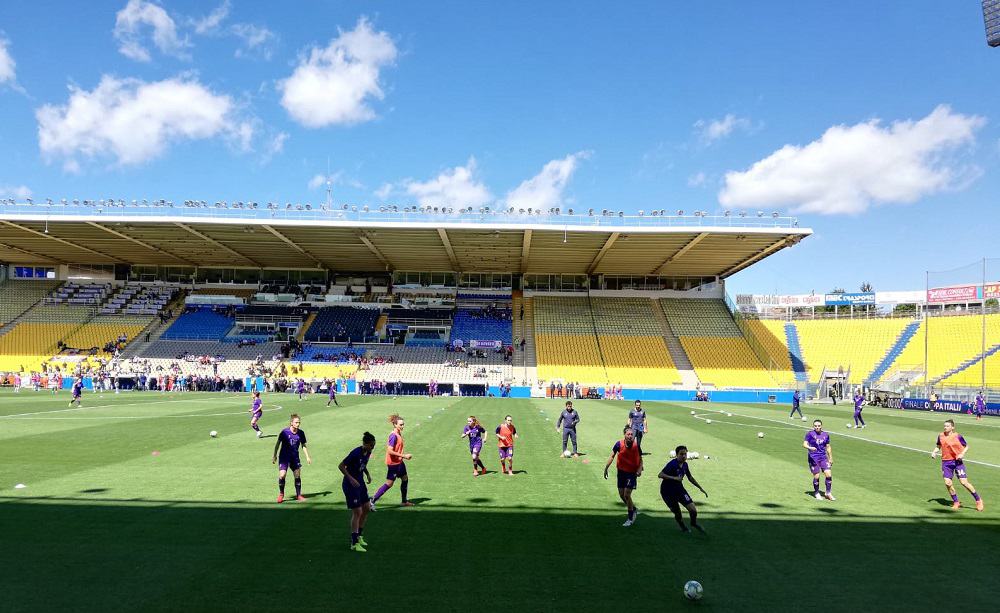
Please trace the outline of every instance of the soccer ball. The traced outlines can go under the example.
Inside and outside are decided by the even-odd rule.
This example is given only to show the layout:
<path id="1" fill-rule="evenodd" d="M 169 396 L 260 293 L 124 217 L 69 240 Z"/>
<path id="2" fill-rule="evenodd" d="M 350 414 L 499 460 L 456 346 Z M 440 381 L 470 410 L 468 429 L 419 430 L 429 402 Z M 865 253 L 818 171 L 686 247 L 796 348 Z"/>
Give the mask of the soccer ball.
<path id="1" fill-rule="evenodd" d="M 757 435 L 758 438 L 764 438 L 764 436 L 765 436 L 763 432 L 758 432 Z"/>
<path id="2" fill-rule="evenodd" d="M 699 459 L 699 452 L 695 451 L 691 451 L 688 456 L 692 459 Z"/>
<path id="3" fill-rule="evenodd" d="M 218 432 L 213 430 L 209 432 L 210 437 L 215 438 L 218 436 Z"/>
<path id="4" fill-rule="evenodd" d="M 802 416 L 801 419 L 801 421 L 807 421 L 807 418 L 804 416 Z"/>
<path id="5" fill-rule="evenodd" d="M 850 429 L 854 426 L 852 424 L 848 424 L 845 426 L 849 429 Z"/>
<path id="6" fill-rule="evenodd" d="M 690 413 L 693 417 L 696 413 L 695 411 L 691 411 Z"/>
<path id="7" fill-rule="evenodd" d="M 563 452 L 563 456 L 569 458 L 567 457 L 571 457 L 572 453 L 570 450 L 566 450 Z"/>
<path id="8" fill-rule="evenodd" d="M 709 424 L 713 423 L 712 422 L 712 420 L 710 419 L 706 419 L 706 423 Z"/>
<path id="9" fill-rule="evenodd" d="M 728 413 L 727 411 L 726 416 L 728 417 L 732 417 L 733 415 L 732 413 Z"/>
<path id="10" fill-rule="evenodd" d="M 684 584 L 684 594 L 687 599 L 692 601 L 701 600 L 703 593 L 703 587 L 699 582 L 692 580 Z"/>
<path id="11" fill-rule="evenodd" d="M 670 450 L 669 453 L 669 457 L 673 458 L 676 457 L 676 453 L 674 450 Z"/>

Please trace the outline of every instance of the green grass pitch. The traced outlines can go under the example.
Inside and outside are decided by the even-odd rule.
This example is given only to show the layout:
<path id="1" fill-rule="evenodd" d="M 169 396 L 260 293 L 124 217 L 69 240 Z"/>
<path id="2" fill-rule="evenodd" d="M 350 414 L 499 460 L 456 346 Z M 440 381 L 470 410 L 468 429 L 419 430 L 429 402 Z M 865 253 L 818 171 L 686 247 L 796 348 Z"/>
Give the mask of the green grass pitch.
<path id="1" fill-rule="evenodd" d="M 264 431 L 274 436 L 297 411 L 315 463 L 302 469 L 307 502 L 276 504 L 276 469 L 270 460 L 275 438 L 256 439 L 248 426 L 248 396 L 213 394 L 86 394 L 82 409 L 67 410 L 67 394 L 0 392 L 0 581 L 4 610 L 368 610 L 390 606 L 402 611 L 607 611 L 624 606 L 634 610 L 798 611 L 810 605 L 836 611 L 912 611 L 957 606 L 973 611 L 996 610 L 1000 591 L 1000 419 L 955 418 L 970 447 L 969 477 L 986 499 L 986 512 L 975 512 L 971 496 L 959 488 L 964 509 L 952 511 L 936 462 L 928 456 L 945 415 L 867 408 L 868 429 L 847 430 L 851 407 L 805 406 L 806 416 L 822 418 L 833 435 L 835 502 L 813 500 L 802 440 L 807 423 L 788 419 L 785 406 L 646 402 L 650 431 L 644 441 L 646 470 L 634 495 L 641 512 L 634 527 L 622 528 L 625 515 L 612 480 L 602 479 L 603 465 L 625 422 L 630 402 L 579 401 L 581 459 L 563 459 L 554 425 L 561 401 L 340 396 L 341 407 L 326 408 L 324 396 L 265 395 Z M 379 440 L 370 465 L 373 493 L 386 474 L 382 461 L 390 411 L 405 416 L 412 508 L 399 508 L 399 485 L 384 497 L 365 530 L 369 553 L 349 552 L 349 525 L 336 466 L 369 429 Z M 681 534 L 659 496 L 657 475 L 678 443 L 702 454 L 691 470 L 711 495 L 707 499 L 690 486 L 708 534 Z M 492 429 L 510 412 L 520 433 L 513 477 L 499 474 Z M 468 414 L 476 414 L 491 433 L 483 452 L 490 474 L 474 479 L 462 427 Z M 681 587 L 690 578 L 702 582 L 706 597 L 696 604 L 684 601 Z"/>

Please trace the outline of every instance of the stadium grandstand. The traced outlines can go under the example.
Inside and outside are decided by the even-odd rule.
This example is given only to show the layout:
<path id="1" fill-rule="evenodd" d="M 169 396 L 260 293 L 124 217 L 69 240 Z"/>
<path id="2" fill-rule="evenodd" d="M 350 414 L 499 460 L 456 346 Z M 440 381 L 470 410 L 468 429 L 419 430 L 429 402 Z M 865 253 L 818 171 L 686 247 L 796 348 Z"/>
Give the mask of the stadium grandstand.
<path id="1" fill-rule="evenodd" d="M 697 392 L 783 397 L 795 389 L 820 398 L 856 385 L 897 394 L 914 387 L 970 390 L 1000 381 L 1000 317 L 965 299 L 966 311 L 917 307 L 909 312 L 872 311 L 875 298 L 823 297 L 823 304 L 845 304 L 838 311 L 816 314 L 817 298 L 787 299 L 784 309 L 757 308 L 770 299 L 727 295 L 726 278 L 812 234 L 793 219 L 776 216 L 667 215 L 665 210 L 628 218 L 608 211 L 528 213 L 400 207 L 282 207 L 275 205 L 208 206 L 201 202 L 140 204 L 109 200 L 40 205 L 7 201 L 0 207 L 0 260 L 6 263 L 0 291 L 0 371 L 101 373 L 125 386 L 188 384 L 200 379 L 232 381 L 226 386 L 284 386 L 301 377 L 316 387 L 329 380 L 348 390 L 426 393 L 434 386 L 451 393 L 536 395 L 596 392 L 619 385 L 638 398 L 686 398 Z"/>

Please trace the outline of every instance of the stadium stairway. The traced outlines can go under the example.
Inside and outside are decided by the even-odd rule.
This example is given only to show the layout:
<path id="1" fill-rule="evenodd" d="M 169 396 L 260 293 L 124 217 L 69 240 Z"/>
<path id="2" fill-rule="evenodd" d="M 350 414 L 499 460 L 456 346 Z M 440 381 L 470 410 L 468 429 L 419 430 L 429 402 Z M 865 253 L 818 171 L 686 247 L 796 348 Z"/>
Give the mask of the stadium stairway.
<path id="1" fill-rule="evenodd" d="M 700 387 L 701 383 L 690 359 L 683 347 L 680 340 L 670 327 L 661 304 L 656 300 L 652 310 L 661 327 L 662 335 L 669 354 L 680 376 L 682 386 L 686 389 L 696 389 Z"/>
<path id="2" fill-rule="evenodd" d="M 942 381 L 979 363 L 984 359 L 988 358 L 1000 351 L 1000 343 L 989 348 L 982 354 L 963 362 L 954 368 L 947 371 L 943 374 L 937 377 L 933 378 L 930 382 L 932 386 L 938 384 Z"/>
<path id="3" fill-rule="evenodd" d="M 797 330 L 792 322 L 785 325 L 786 341 L 789 351 L 789 355 L 796 381 L 800 383 L 808 383 L 808 378 L 805 365 L 802 359 L 802 352 Z"/>
<path id="4" fill-rule="evenodd" d="M 303 324 L 299 329 L 296 338 L 299 342 L 303 342 L 305 339 L 305 335 L 309 328 L 316 319 L 316 312 L 310 312 Z"/>
<path id="5" fill-rule="evenodd" d="M 920 320 L 915 320 L 906 326 L 897 338 L 895 342 L 872 372 L 867 379 L 870 385 L 880 380 L 916 333 L 921 324 Z M 958 368 L 955 372 L 962 369 Z"/>

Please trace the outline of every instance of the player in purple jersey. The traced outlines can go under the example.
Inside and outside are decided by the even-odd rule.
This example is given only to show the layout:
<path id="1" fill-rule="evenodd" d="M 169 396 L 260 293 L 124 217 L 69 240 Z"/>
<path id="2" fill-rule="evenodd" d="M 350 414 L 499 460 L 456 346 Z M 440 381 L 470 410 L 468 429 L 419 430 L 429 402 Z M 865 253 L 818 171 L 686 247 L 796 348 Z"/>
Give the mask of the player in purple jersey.
<path id="1" fill-rule="evenodd" d="M 795 390 L 792 397 L 792 408 L 789 417 L 790 418 L 794 417 L 795 413 L 797 412 L 801 418 L 804 418 L 800 408 L 801 396 L 799 390 Z"/>
<path id="2" fill-rule="evenodd" d="M 326 406 L 329 407 L 331 402 L 339 407 L 336 396 L 336 392 L 337 380 L 328 381 L 328 395 L 329 399 Z"/>
<path id="3" fill-rule="evenodd" d="M 257 438 L 261 438 L 264 434 L 258 424 L 259 419 L 262 417 L 262 402 L 259 391 L 252 394 L 252 406 L 248 411 L 251 415 L 250 427 L 256 431 Z"/>
<path id="4" fill-rule="evenodd" d="M 974 404 L 974 413 L 976 417 L 977 421 L 981 420 L 986 411 L 986 404 L 984 395 L 981 390 L 976 396 Z"/>
<path id="5" fill-rule="evenodd" d="M 854 420 L 855 428 L 865 428 L 866 426 L 863 418 L 861 414 L 862 413 L 862 409 L 865 403 L 864 397 L 859 389 L 855 393 L 853 398 L 854 404 Z"/>
<path id="6" fill-rule="evenodd" d="M 829 433 L 823 431 L 822 421 L 817 419 L 813 423 L 813 429 L 805 435 L 803 446 L 808 452 L 807 457 L 809 466 L 813 479 L 814 497 L 818 500 L 825 498 L 831 501 L 836 500 L 832 494 L 832 448 Z M 819 487 L 819 475 L 821 471 L 825 476 L 825 496 L 820 494 Z"/>
<path id="7" fill-rule="evenodd" d="M 305 381 L 301 378 L 296 380 L 296 392 L 298 396 L 298 400 L 302 401 L 304 396 L 306 393 L 305 385 Z"/>
<path id="8" fill-rule="evenodd" d="M 690 532 L 683 522 L 680 507 L 684 506 L 689 514 L 691 526 L 700 532 L 706 532 L 697 521 L 697 510 L 693 501 L 683 486 L 683 480 L 686 475 L 689 482 L 700 490 L 707 498 L 708 494 L 693 477 L 686 461 L 688 452 L 686 446 L 680 445 L 675 450 L 675 458 L 668 462 L 658 476 L 661 480 L 660 491 L 661 497 L 673 513 L 676 520 L 682 532 Z"/>
<path id="9" fill-rule="evenodd" d="M 343 460 L 338 467 L 344 476 L 342 486 L 347 506 L 351 511 L 351 550 L 364 553 L 368 544 L 363 537 L 363 531 L 367 516 L 371 509 L 366 484 L 371 484 L 371 477 L 367 469 L 367 465 L 376 442 L 375 436 L 368 432 L 364 432 L 362 440 L 362 446 L 355 448 Z"/>
<path id="10" fill-rule="evenodd" d="M 291 414 L 290 419 L 290 425 L 281 431 L 277 438 L 271 463 L 277 463 L 279 470 L 278 480 L 279 488 L 278 503 L 282 503 L 284 498 L 285 478 L 289 468 L 293 471 L 296 494 L 296 500 L 304 502 L 305 498 L 301 493 L 301 463 L 299 457 L 299 447 L 304 452 L 308 464 L 312 463 L 307 447 L 306 435 L 300 428 L 301 418 L 296 414 Z"/>
<path id="11" fill-rule="evenodd" d="M 469 437 L 469 447 L 474 470 L 473 475 L 478 476 L 481 474 L 486 474 L 487 470 L 481 460 L 481 452 L 483 444 L 488 435 L 486 429 L 483 427 L 475 416 L 470 416 L 467 421 L 460 438 Z"/>
<path id="12" fill-rule="evenodd" d="M 81 407 L 81 399 L 82 395 L 83 385 L 82 377 L 78 377 L 74 382 L 72 389 L 72 397 L 69 406 L 72 407 L 73 403 L 76 403 L 77 407 Z"/>

